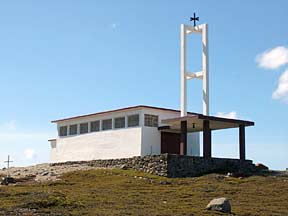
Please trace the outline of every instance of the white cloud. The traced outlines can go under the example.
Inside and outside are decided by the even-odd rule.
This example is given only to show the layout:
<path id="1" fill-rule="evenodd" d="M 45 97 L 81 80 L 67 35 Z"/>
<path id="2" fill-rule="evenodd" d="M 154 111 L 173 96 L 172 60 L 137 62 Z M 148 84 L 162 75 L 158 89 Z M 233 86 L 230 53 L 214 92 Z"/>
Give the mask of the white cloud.
<path id="1" fill-rule="evenodd" d="M 36 157 L 36 153 L 34 149 L 28 148 L 29 149 L 25 149 L 24 152 L 25 159 L 32 159 Z"/>
<path id="2" fill-rule="evenodd" d="M 287 103 L 288 103 L 288 69 L 286 69 L 280 77 L 278 81 L 278 85 L 275 91 L 273 92 L 272 97 L 273 99 L 277 100 L 281 100 Z"/>
<path id="3" fill-rule="evenodd" d="M 11 121 L 1 124 L 0 125 L 1 130 L 3 131 L 4 129 L 4 131 L 7 130 L 5 131 L 10 130 L 8 131 L 12 130 L 15 130 L 16 128 L 16 121 L 15 120 L 11 120 Z"/>
<path id="4" fill-rule="evenodd" d="M 237 113 L 234 111 L 233 111 L 226 113 L 222 112 L 218 112 L 216 115 L 217 117 L 228 118 L 233 119 L 237 119 Z"/>
<path id="5" fill-rule="evenodd" d="M 272 49 L 267 50 L 260 54 L 256 56 L 256 61 L 258 64 L 258 66 L 267 69 L 276 69 L 283 65 L 287 64 L 288 62 L 288 48 L 281 46 L 279 46 Z"/>
<path id="6" fill-rule="evenodd" d="M 7 159 L 7 155 L 11 155 L 14 162 L 12 165 L 15 166 L 26 166 L 34 164 L 48 162 L 49 158 L 50 145 L 48 139 L 54 138 L 56 135 L 55 131 L 41 131 L 29 128 L 22 129 L 18 127 L 16 130 L 0 130 L 0 143 L 1 149 L 0 156 L 1 162 Z M 2 126 L 5 124 L 1 124 Z"/>
<path id="7" fill-rule="evenodd" d="M 112 29 L 116 29 L 118 26 L 118 24 L 114 23 L 112 23 L 111 26 Z"/>

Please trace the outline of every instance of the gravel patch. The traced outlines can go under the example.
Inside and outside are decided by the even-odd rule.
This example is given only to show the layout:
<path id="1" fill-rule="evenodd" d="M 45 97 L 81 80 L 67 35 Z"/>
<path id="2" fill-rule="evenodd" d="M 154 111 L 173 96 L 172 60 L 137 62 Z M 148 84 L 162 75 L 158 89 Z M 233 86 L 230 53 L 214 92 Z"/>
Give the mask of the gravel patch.
<path id="1" fill-rule="evenodd" d="M 61 175 L 68 172 L 83 170 L 99 169 L 99 167 L 94 167 L 88 164 L 82 163 L 84 164 L 58 164 L 60 165 L 55 164 L 54 163 L 52 167 L 50 163 L 46 163 L 42 164 L 38 164 L 33 166 L 23 167 L 13 167 L 9 168 L 9 172 L 10 176 L 16 179 L 19 179 L 20 181 L 24 179 L 31 180 L 38 182 L 55 181 L 59 180 Z M 6 168 L 4 168 L 0 170 L 0 176 L 5 177 L 8 173 L 8 172 Z"/>

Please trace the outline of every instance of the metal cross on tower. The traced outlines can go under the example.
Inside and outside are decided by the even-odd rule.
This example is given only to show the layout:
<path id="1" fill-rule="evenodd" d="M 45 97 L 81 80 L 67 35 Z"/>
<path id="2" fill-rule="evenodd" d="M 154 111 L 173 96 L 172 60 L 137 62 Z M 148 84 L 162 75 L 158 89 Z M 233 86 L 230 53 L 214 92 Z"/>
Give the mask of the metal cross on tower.
<path id="1" fill-rule="evenodd" d="M 194 28 L 196 25 L 196 21 L 199 21 L 199 17 L 196 17 L 196 16 L 195 12 L 193 17 L 190 17 L 190 21 L 193 21 L 194 23 Z"/>
<path id="2" fill-rule="evenodd" d="M 3 162 L 6 163 L 7 163 L 7 169 L 9 169 L 10 163 L 14 162 L 10 160 L 10 155 L 8 155 L 8 160 Z"/>

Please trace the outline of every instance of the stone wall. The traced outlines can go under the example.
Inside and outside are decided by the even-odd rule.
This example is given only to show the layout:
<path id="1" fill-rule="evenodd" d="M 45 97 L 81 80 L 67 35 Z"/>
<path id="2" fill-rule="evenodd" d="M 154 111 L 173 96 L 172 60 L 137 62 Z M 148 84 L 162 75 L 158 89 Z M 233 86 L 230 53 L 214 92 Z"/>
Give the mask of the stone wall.
<path id="1" fill-rule="evenodd" d="M 162 155 L 158 155 L 144 156 L 145 157 L 138 156 L 130 158 L 116 159 L 97 160 L 87 161 L 74 161 L 59 163 L 55 163 L 49 165 L 51 166 L 71 165 L 76 164 L 83 164 L 94 167 L 111 168 L 117 168 L 128 169 L 128 168 L 153 174 L 161 176 L 167 176 L 167 162 L 168 154 L 160 154 Z"/>
<path id="2" fill-rule="evenodd" d="M 70 164 L 70 165 L 77 164 L 83 164 L 95 167 L 117 168 L 121 168 L 125 169 L 128 168 L 153 174 L 161 176 L 172 177 L 191 177 L 209 173 L 217 173 L 240 172 L 246 174 L 250 174 L 255 172 L 255 167 L 251 160 L 241 161 L 237 159 L 216 158 L 206 159 L 202 157 L 188 156 L 169 154 L 162 154 L 160 155 L 154 155 L 141 157 L 137 157 L 118 159 L 99 160 L 85 161 L 77 161 L 51 164 L 51 166 L 58 166 Z"/>
<path id="3" fill-rule="evenodd" d="M 174 155 L 170 154 L 171 155 L 167 155 L 167 177 L 190 177 L 197 176 L 210 173 L 223 173 L 227 174 L 228 172 L 233 173 L 242 173 L 248 175 L 257 171 L 255 167 L 251 160 L 240 161 L 239 159 L 217 158 L 206 159 L 202 157 L 195 157 L 178 155 Z"/>

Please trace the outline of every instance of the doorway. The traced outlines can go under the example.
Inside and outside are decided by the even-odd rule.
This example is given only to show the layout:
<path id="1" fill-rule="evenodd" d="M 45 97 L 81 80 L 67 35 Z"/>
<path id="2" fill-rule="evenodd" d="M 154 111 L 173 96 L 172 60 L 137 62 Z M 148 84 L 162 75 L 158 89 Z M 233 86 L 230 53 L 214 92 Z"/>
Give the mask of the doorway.
<path id="1" fill-rule="evenodd" d="M 180 154 L 180 134 L 175 133 L 161 132 L 161 153 L 179 154 Z"/>

